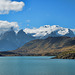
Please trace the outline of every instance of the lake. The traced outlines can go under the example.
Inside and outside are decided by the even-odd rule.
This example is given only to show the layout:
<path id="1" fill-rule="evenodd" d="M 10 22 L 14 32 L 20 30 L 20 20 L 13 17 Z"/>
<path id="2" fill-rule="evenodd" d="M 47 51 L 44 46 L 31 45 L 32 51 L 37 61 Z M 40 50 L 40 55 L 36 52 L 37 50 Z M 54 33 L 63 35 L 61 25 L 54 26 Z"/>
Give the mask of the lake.
<path id="1" fill-rule="evenodd" d="M 20 56 L 22 57 L 18 56 L 14 56 L 16 57 L 0 57 L 0 75 L 75 75 L 75 60 L 63 59 L 51 59 L 50 60 L 51 56 L 22 56 L 24 57 Z"/>

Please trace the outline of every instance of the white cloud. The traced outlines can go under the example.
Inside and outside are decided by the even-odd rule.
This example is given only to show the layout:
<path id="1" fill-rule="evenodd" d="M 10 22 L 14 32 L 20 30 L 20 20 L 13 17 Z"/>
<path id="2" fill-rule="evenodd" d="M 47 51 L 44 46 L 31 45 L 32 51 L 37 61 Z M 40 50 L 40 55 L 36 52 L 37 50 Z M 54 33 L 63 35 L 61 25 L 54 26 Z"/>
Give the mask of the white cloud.
<path id="1" fill-rule="evenodd" d="M 19 29 L 18 23 L 16 22 L 12 22 L 4 21 L 0 21 L 0 34 L 5 32 L 11 30 L 11 26 L 14 30 L 14 31 L 18 31 Z"/>
<path id="2" fill-rule="evenodd" d="M 0 0 L 0 14 L 8 14 L 10 10 L 11 11 L 21 11 L 24 5 L 25 5 L 24 2 L 20 1 L 22 2 L 13 1 L 9 0 Z"/>
<path id="3" fill-rule="evenodd" d="M 26 20 L 27 23 L 31 22 L 29 21 L 31 20 Z"/>
<path id="4" fill-rule="evenodd" d="M 29 26 L 29 24 L 26 25 Z"/>
<path id="5" fill-rule="evenodd" d="M 74 32 L 75 32 L 75 29 L 70 29 Z"/>

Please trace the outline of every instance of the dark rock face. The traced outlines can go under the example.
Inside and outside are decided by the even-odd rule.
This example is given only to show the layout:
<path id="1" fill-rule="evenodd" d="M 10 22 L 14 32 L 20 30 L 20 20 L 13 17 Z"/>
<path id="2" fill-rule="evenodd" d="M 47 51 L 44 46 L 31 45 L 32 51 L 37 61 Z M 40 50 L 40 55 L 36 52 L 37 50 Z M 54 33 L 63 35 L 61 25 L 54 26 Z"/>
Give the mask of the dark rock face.
<path id="1" fill-rule="evenodd" d="M 30 35 L 26 34 L 23 30 L 20 30 L 17 34 L 17 38 L 19 46 L 20 47 L 24 45 L 26 43 L 30 41 L 36 39 L 33 37 L 29 34 Z"/>
<path id="2" fill-rule="evenodd" d="M 9 31 L 8 31 L 1 35 L 0 40 L 0 51 L 14 50 L 22 46 L 26 43 L 34 39 L 36 39 L 30 35 L 28 35 L 22 30 L 20 30 L 17 34 L 13 31 L 15 30 L 11 30 Z"/>
<path id="3" fill-rule="evenodd" d="M 17 47 L 16 35 L 14 31 L 12 30 L 13 31 L 9 31 L 5 33 L 1 36 L 0 43 L 0 50 L 2 51 L 6 50 L 10 50 L 11 49 L 12 50 L 17 48 L 18 46 Z"/>

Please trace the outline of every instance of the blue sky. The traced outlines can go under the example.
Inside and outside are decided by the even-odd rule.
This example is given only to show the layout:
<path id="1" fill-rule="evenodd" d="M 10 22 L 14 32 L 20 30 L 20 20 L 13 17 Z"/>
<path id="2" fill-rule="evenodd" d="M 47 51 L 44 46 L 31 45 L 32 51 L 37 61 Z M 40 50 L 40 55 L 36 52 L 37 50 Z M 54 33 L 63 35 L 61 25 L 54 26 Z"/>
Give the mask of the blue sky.
<path id="1" fill-rule="evenodd" d="M 8 14 L 1 14 L 0 16 L 0 20 L 5 20 L 11 22 L 18 22 L 18 23 L 21 29 L 22 27 L 23 29 L 27 27 L 27 28 L 31 28 L 35 27 L 37 28 L 44 25 L 60 25 L 58 26 L 74 29 L 75 27 L 75 0 L 11 0 L 14 1 L 22 1 L 26 4 L 25 5 L 22 11 L 17 12 L 13 11 L 12 11 Z"/>

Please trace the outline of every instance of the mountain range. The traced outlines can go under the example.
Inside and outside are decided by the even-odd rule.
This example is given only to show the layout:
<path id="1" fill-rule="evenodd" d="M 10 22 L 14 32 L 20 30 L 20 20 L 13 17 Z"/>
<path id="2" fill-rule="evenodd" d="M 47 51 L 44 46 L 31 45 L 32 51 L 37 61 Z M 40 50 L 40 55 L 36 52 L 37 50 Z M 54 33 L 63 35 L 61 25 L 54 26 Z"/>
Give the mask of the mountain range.
<path id="1" fill-rule="evenodd" d="M 72 30 L 70 29 L 61 27 L 57 25 L 49 26 L 51 25 L 43 25 L 45 26 L 41 26 L 40 28 L 35 28 L 31 29 L 27 28 L 24 29 L 24 32 L 28 34 L 28 33 L 31 34 L 32 34 L 32 36 L 37 38 L 40 39 L 38 38 L 45 39 L 49 37 L 57 37 L 61 36 L 74 37 L 75 36 Z"/>
<path id="2" fill-rule="evenodd" d="M 11 28 L 9 31 L 7 31 L 4 33 L 0 35 L 0 51 L 4 51 L 13 50 L 17 49 L 21 47 L 28 42 L 32 41 L 33 40 L 37 40 L 38 38 L 38 41 L 36 43 L 40 40 L 40 41 L 43 40 L 47 39 L 49 37 L 54 37 L 54 40 L 51 40 L 54 41 L 55 40 L 56 42 L 58 36 L 59 37 L 63 37 L 61 36 L 66 37 L 72 37 L 70 38 L 74 37 L 75 37 L 75 36 L 72 30 L 68 29 L 69 28 L 64 28 L 59 26 L 53 25 L 54 26 L 46 25 L 45 26 L 41 26 L 41 27 L 37 29 L 35 28 L 31 29 L 27 29 L 27 28 L 23 30 L 23 29 L 20 30 L 16 33 L 12 27 Z M 39 43 L 38 44 L 39 46 Z"/>

